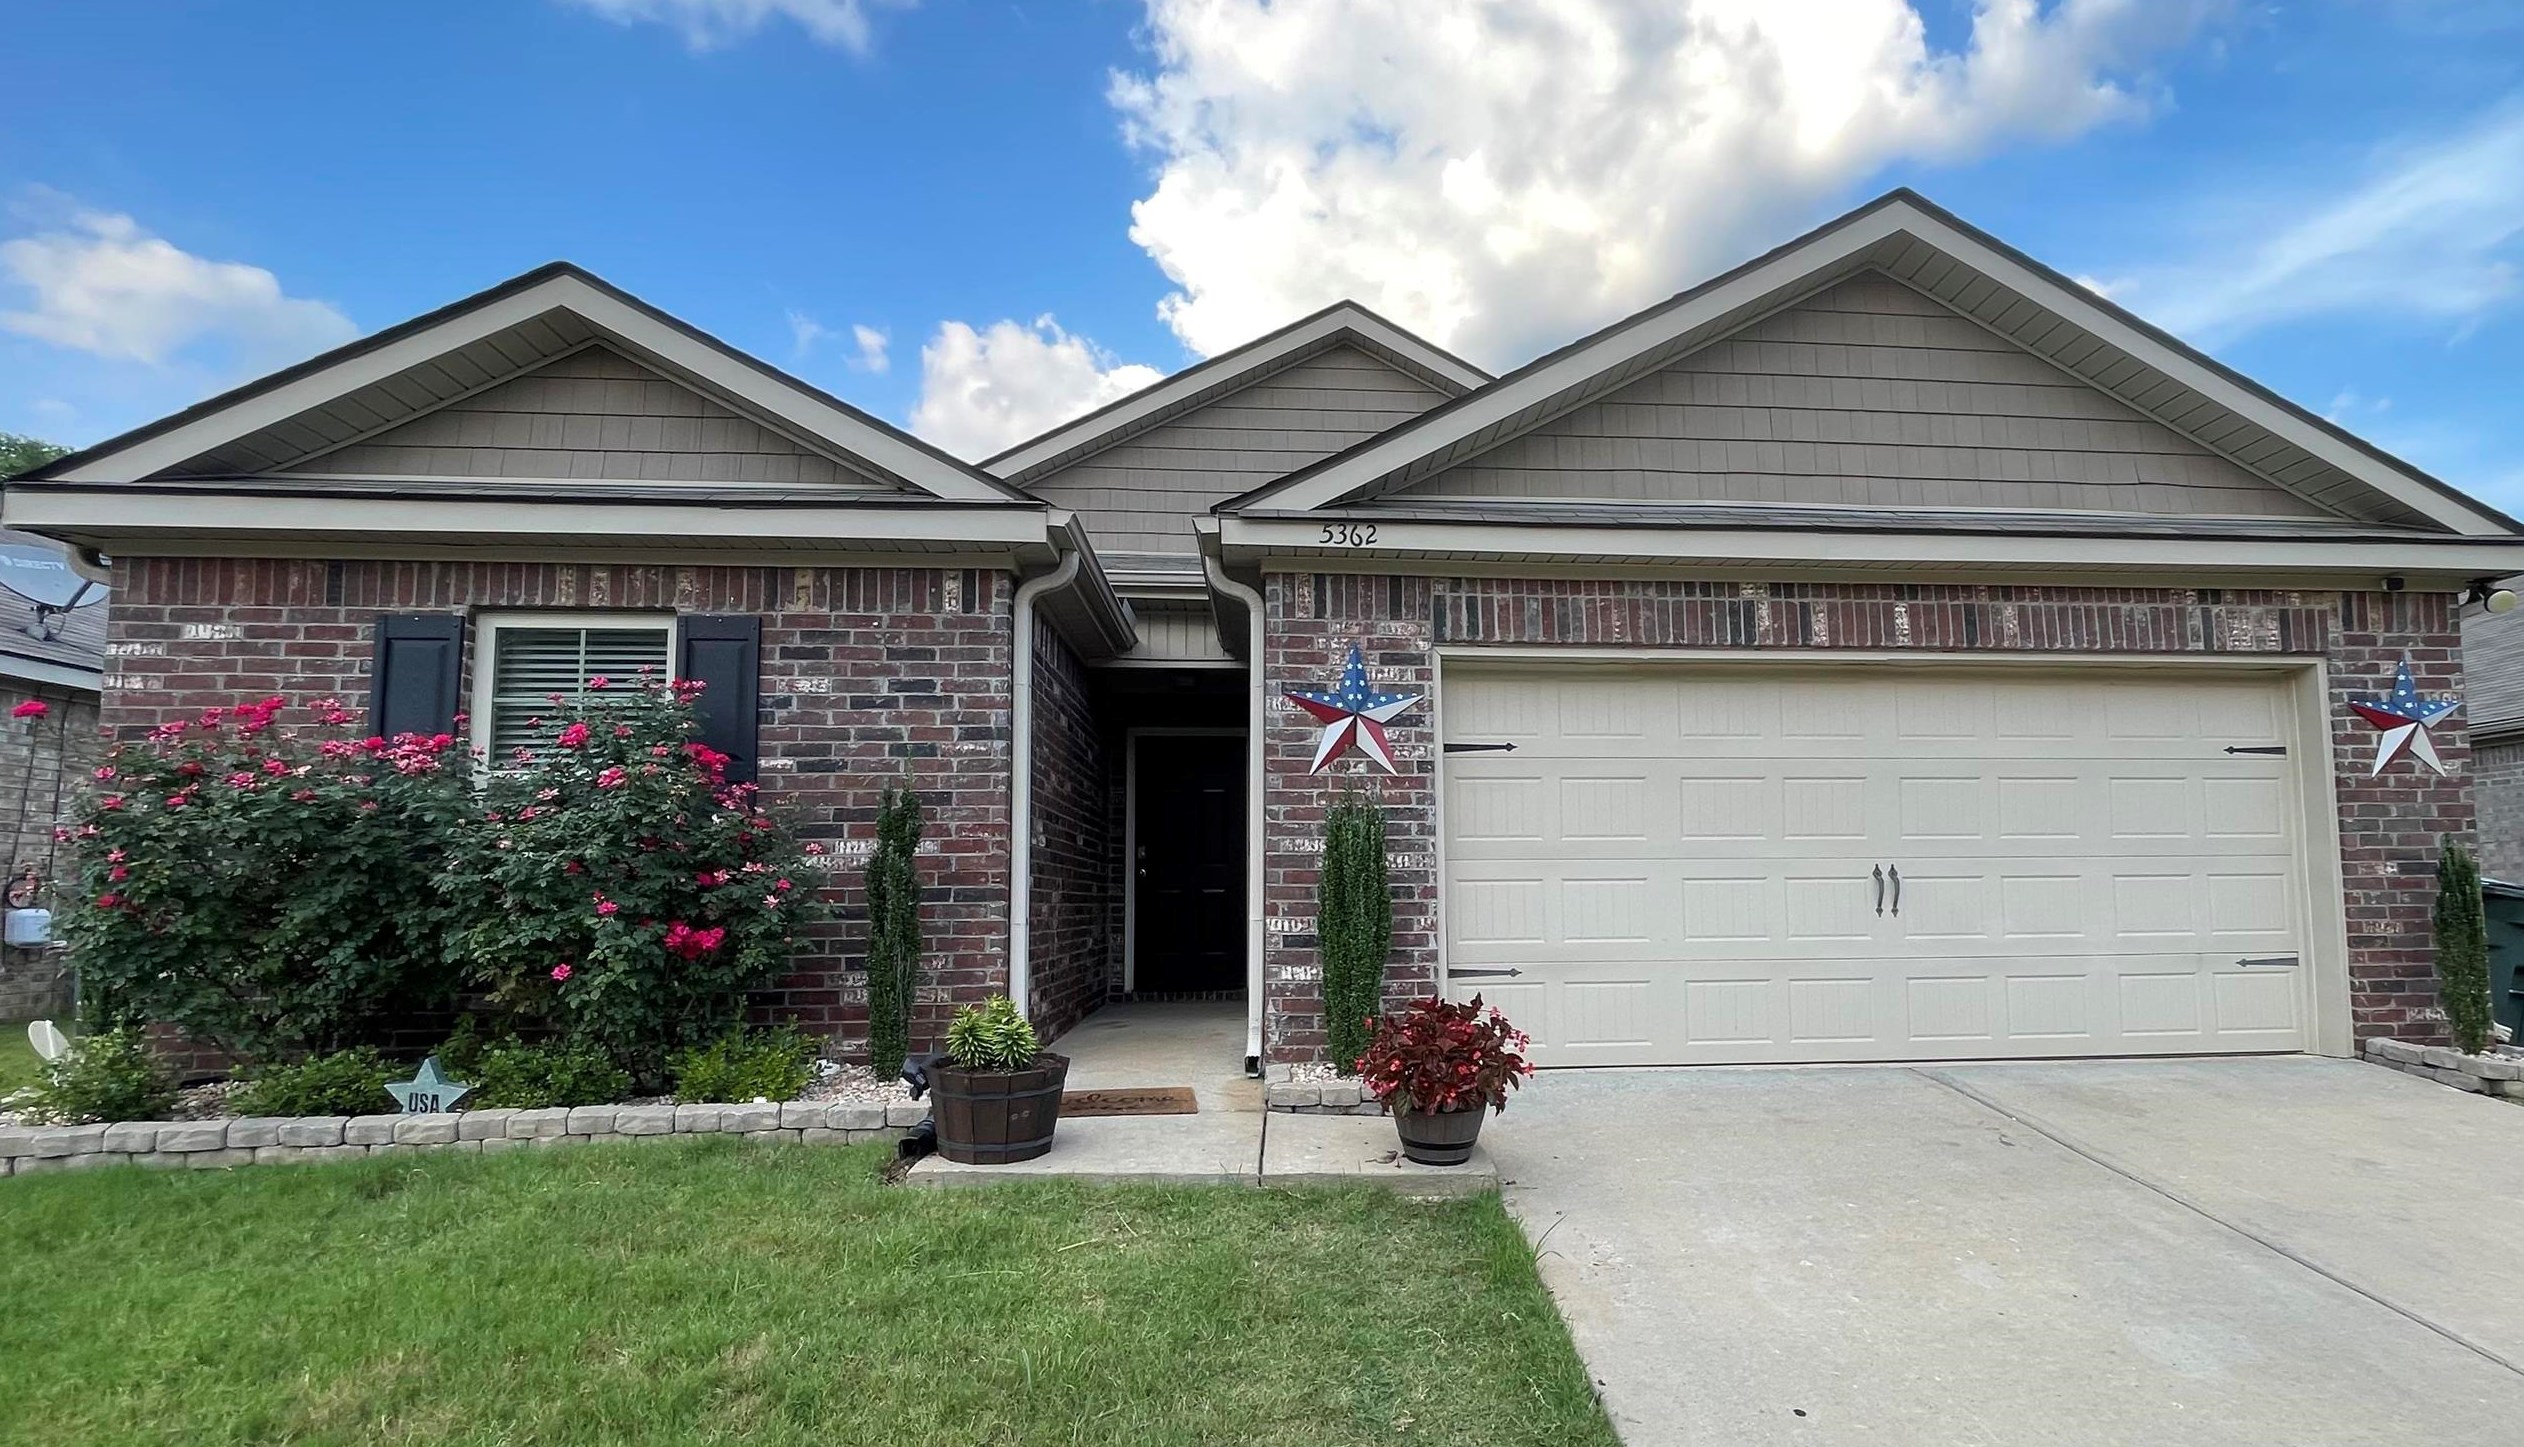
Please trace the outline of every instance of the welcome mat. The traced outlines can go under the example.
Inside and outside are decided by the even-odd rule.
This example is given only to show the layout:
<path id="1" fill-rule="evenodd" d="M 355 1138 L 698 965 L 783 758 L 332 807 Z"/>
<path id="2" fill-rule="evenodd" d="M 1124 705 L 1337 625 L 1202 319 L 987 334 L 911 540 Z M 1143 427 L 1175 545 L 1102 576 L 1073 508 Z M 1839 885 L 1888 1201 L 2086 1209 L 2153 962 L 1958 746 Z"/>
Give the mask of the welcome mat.
<path id="1" fill-rule="evenodd" d="M 1088 1117 L 1196 1114 L 1197 1108 L 1193 1090 L 1187 1086 L 1069 1091 L 1062 1094 L 1060 1110 L 1062 1117 Z"/>

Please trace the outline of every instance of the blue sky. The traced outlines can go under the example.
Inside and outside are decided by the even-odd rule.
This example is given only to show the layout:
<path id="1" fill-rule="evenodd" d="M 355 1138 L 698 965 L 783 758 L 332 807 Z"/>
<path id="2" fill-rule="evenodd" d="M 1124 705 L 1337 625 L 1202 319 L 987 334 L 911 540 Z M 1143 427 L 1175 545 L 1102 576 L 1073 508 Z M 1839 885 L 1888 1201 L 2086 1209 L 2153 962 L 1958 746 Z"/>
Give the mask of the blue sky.
<path id="1" fill-rule="evenodd" d="M 2278 6 L 2199 0 L 1844 0 L 1785 8 L 1744 0 L 1565 0 L 1519 5 L 1392 0 L 514 0 L 492 7 L 267 3 L 16 7 L 10 104 L 0 111 L 0 427 L 83 444 L 558 256 L 576 261 L 725 339 L 973 456 L 1348 293 L 1496 370 L 1690 284 L 1895 184 L 1908 184 L 2284 392 L 2511 511 L 2524 508 L 2524 7 L 2484 0 L 2316 0 Z"/>

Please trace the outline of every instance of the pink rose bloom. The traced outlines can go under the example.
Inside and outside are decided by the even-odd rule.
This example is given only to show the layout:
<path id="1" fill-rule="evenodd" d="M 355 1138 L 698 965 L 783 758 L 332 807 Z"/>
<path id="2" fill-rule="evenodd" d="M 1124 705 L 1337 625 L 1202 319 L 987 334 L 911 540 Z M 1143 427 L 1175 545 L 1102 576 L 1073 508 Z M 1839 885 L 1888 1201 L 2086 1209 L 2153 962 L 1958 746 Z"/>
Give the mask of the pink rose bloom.
<path id="1" fill-rule="evenodd" d="M 626 781 L 625 770 L 619 766 L 611 766 L 600 772 L 595 782 L 598 789 L 611 789 L 621 787 Z"/>
<path id="2" fill-rule="evenodd" d="M 112 892 L 106 892 L 97 897 L 96 903 L 99 908 L 113 908 L 122 902 L 120 896 Z"/>
<path id="3" fill-rule="evenodd" d="M 768 907 L 777 908 L 781 902 L 781 896 L 775 893 L 763 895 L 763 903 Z"/>
<path id="4" fill-rule="evenodd" d="M 553 967 L 550 973 L 550 978 L 556 982 L 565 982 L 572 976 L 572 967 L 567 963 L 562 963 Z"/>
<path id="5" fill-rule="evenodd" d="M 589 732 L 585 722 L 574 722 L 561 731 L 556 740 L 560 746 L 573 749 L 581 747 L 586 743 Z"/>
<path id="6" fill-rule="evenodd" d="M 617 913 L 619 908 L 617 903 L 610 901 L 601 901 L 595 905 L 595 912 L 600 916 L 611 916 Z"/>
<path id="7" fill-rule="evenodd" d="M 125 802 L 121 796 L 109 796 L 102 799 L 99 804 L 100 809 L 108 811 L 120 810 Z"/>

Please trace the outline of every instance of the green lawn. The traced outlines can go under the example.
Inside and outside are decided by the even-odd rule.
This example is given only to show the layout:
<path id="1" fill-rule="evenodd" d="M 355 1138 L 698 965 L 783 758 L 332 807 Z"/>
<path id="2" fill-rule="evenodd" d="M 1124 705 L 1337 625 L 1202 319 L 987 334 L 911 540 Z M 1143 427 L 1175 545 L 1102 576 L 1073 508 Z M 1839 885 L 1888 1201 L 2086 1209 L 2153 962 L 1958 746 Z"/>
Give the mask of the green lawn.
<path id="1" fill-rule="evenodd" d="M 882 1148 L 782 1147 L 717 1141 L 200 1172 L 117 1170 L 0 1179 L 0 1443 L 590 1443 L 594 1442 L 1332 1444 L 1613 1444 L 1520 1235 L 1494 1198 L 1428 1206 L 1380 1193 L 1077 1187 L 1053 1182 L 940 1192 L 879 1184 Z"/>
<path id="2" fill-rule="evenodd" d="M 29 1042 L 26 1032 L 28 1021 L 0 1021 L 0 1098 L 17 1090 L 35 1084 L 40 1077 L 40 1061 Z"/>

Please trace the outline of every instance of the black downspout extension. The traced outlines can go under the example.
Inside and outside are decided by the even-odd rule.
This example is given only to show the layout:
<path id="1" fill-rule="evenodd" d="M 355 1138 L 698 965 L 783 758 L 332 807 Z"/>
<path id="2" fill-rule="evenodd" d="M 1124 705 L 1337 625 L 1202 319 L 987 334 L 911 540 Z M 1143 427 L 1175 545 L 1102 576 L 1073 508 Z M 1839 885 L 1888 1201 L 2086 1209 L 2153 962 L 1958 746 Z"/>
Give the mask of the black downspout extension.
<path id="1" fill-rule="evenodd" d="M 898 1161 L 914 1162 L 936 1151 L 935 1123 L 933 1118 L 925 1118 L 898 1142 Z M 920 1100 L 928 1091 L 927 1068 L 946 1057 L 933 1055 L 924 1059 L 907 1060 L 900 1077 L 908 1087 L 911 1099 Z"/>

